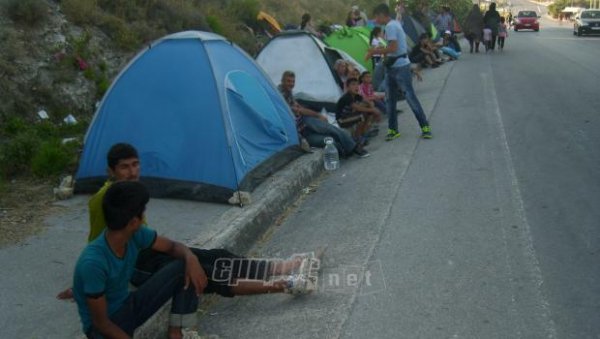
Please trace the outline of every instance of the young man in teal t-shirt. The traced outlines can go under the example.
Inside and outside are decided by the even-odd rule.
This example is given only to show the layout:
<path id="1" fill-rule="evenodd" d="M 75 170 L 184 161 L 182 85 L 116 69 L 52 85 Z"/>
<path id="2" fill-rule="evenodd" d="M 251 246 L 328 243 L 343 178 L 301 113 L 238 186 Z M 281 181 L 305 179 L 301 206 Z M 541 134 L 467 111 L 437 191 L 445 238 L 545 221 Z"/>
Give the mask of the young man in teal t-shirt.
<path id="1" fill-rule="evenodd" d="M 107 225 L 106 229 L 83 250 L 76 264 L 73 283 L 73 292 L 85 334 L 90 338 L 129 338 L 133 336 L 134 331 L 159 309 L 165 302 L 172 298 L 169 338 L 174 339 L 182 338 L 182 327 L 195 327 L 195 314 L 198 304 L 198 297 L 207 285 L 207 278 L 196 256 L 184 245 L 161 236 L 143 225 L 144 211 L 150 195 L 147 190 L 140 182 L 117 182 L 110 186 L 105 195 L 102 206 Z M 177 259 L 165 266 L 150 278 L 137 291 L 129 292 L 128 285 L 134 270 L 139 252 L 149 248 L 167 254 Z"/>

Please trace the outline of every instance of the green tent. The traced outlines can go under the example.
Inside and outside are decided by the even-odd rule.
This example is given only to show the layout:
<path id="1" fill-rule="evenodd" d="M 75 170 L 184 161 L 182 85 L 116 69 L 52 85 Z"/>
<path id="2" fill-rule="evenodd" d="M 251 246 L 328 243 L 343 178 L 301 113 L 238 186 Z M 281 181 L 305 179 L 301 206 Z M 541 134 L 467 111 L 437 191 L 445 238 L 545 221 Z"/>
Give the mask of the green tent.
<path id="1" fill-rule="evenodd" d="M 326 44 L 334 48 L 340 49 L 348 54 L 368 70 L 372 73 L 373 69 L 372 60 L 366 61 L 364 60 L 370 46 L 370 29 L 363 27 L 344 27 L 333 32 L 328 36 L 324 40 Z"/>

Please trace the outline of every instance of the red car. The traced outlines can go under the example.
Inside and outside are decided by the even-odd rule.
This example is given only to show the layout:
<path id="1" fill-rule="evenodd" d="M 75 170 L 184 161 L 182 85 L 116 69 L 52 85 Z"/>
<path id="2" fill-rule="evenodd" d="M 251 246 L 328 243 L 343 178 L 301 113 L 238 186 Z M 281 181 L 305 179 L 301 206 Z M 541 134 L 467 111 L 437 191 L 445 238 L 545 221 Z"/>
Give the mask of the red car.
<path id="1" fill-rule="evenodd" d="M 515 18 L 513 23 L 515 32 L 519 30 L 530 29 L 535 31 L 539 31 L 540 26 L 539 25 L 539 17 L 535 11 L 520 11 Z"/>

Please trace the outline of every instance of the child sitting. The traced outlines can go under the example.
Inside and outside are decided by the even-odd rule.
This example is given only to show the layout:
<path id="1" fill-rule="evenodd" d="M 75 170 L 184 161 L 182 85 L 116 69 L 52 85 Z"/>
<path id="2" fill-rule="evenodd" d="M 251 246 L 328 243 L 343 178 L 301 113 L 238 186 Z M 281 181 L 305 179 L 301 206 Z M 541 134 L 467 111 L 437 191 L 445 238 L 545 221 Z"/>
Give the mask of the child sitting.
<path id="1" fill-rule="evenodd" d="M 353 137 L 359 145 L 365 145 L 367 142 L 367 134 L 373 122 L 381 120 L 381 113 L 375 108 L 373 104 L 365 101 L 359 93 L 359 79 L 351 78 L 346 81 L 346 93 L 338 100 L 336 110 L 336 119 L 340 127 L 352 130 Z"/>
<path id="2" fill-rule="evenodd" d="M 379 111 L 383 112 L 387 111 L 386 110 L 385 94 L 379 94 L 375 93 L 372 83 L 372 75 L 367 70 L 360 75 L 359 79 L 360 83 L 359 88 L 359 93 L 365 101 L 372 103 Z"/>
<path id="3" fill-rule="evenodd" d="M 443 36 L 442 45 L 440 49 L 443 53 L 449 56 L 450 60 L 457 60 L 460 55 L 460 46 L 450 31 L 446 31 Z"/>
<path id="4" fill-rule="evenodd" d="M 432 47 L 429 42 L 429 38 L 427 34 L 423 33 L 420 37 L 418 45 L 413 48 L 410 54 L 410 60 L 415 63 L 417 63 L 424 67 L 438 68 L 441 63 L 438 59 L 434 49 Z"/>

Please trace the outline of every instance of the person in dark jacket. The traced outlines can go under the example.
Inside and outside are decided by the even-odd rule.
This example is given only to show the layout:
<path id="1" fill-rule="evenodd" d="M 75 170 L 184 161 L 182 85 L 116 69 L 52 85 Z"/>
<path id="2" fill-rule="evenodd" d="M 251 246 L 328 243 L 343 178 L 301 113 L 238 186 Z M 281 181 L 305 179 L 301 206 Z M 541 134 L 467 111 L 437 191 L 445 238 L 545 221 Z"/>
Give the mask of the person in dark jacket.
<path id="1" fill-rule="evenodd" d="M 482 34 L 484 26 L 483 16 L 478 4 L 474 4 L 471 10 L 466 19 L 464 27 L 465 35 L 469 42 L 470 48 L 470 53 L 474 53 L 474 46 L 477 54 L 479 51 L 479 46 L 482 39 Z"/>
<path id="2" fill-rule="evenodd" d="M 499 30 L 500 20 L 500 15 L 496 8 L 496 3 L 492 2 L 489 7 L 489 10 L 485 13 L 484 20 L 484 25 L 492 30 L 492 41 L 490 47 L 492 51 L 495 49 L 495 45 L 497 38 Z"/>

